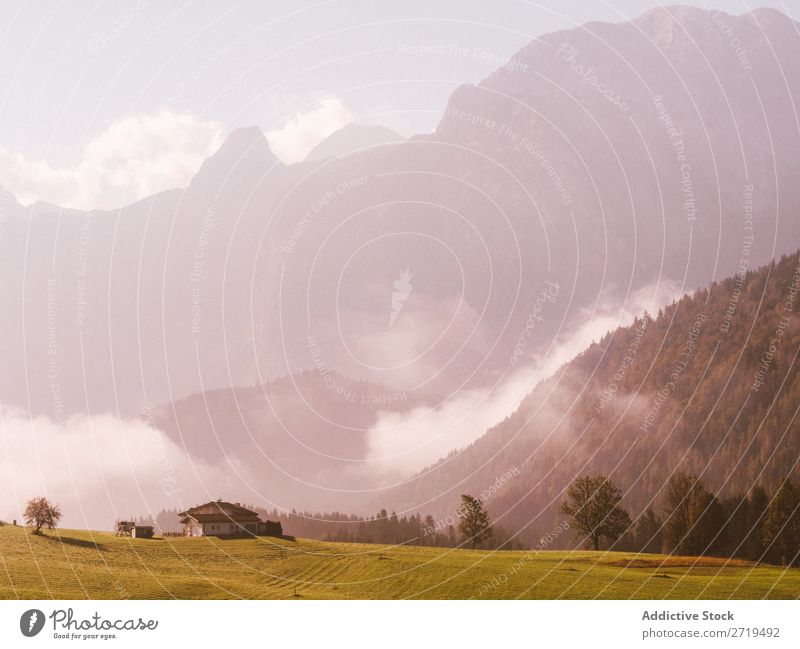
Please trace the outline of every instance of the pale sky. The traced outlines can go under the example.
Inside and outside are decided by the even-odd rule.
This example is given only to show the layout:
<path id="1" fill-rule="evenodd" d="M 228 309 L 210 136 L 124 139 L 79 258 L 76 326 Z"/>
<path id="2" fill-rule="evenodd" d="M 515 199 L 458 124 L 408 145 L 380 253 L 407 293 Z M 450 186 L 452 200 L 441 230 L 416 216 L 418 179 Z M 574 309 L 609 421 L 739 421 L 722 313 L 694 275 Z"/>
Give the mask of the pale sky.
<path id="1" fill-rule="evenodd" d="M 546 2 L 451 0 L 300 0 L 221 2 L 158 2 L 147 0 L 125 2 L 1 1 L 0 13 L 0 183 L 26 202 L 41 199 L 82 207 L 112 204 L 117 180 L 141 195 L 186 182 L 202 159 L 214 151 L 222 138 L 235 127 L 257 125 L 267 134 L 277 154 L 289 162 L 298 159 L 326 133 L 350 121 L 384 124 L 405 136 L 433 130 L 451 92 L 461 83 L 481 80 L 538 35 L 596 20 L 618 22 L 638 15 L 658 4 L 647 0 L 588 1 L 550 0 Z M 800 5 L 786 1 L 703 0 L 689 4 L 739 14 L 766 5 L 798 18 Z M 419 54 L 418 46 L 437 48 Z"/>

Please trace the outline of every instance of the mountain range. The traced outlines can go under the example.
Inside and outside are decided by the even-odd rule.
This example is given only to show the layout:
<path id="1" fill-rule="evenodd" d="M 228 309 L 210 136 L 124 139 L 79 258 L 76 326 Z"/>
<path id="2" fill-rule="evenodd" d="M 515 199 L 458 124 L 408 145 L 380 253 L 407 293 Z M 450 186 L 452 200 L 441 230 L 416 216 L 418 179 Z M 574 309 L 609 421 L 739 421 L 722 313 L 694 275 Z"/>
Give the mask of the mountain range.
<path id="1" fill-rule="evenodd" d="M 486 460 L 500 453 L 536 403 L 561 404 L 569 430 L 536 453 L 536 476 L 589 421 L 572 413 L 574 392 L 588 381 L 586 367 L 619 347 L 605 338 L 552 380 L 574 389 L 545 399 L 535 383 L 583 347 L 573 345 L 563 359 L 564 341 L 589 341 L 612 321 L 759 266 L 800 247 L 797 102 L 800 98 L 800 29 L 782 13 L 764 8 L 739 16 L 684 7 L 659 7 L 627 23 L 592 23 L 537 38 L 481 83 L 456 88 L 434 133 L 400 139 L 383 128 L 345 129 L 319 145 L 306 161 L 287 166 L 275 157 L 259 127 L 236 129 L 202 166 L 188 187 L 166 191 L 115 211 L 77 211 L 41 203 L 25 206 L 3 193 L 0 262 L 3 270 L 0 397 L 4 405 L 60 421 L 80 413 L 135 417 L 155 411 L 157 424 L 192 455 L 207 458 L 231 453 L 264 467 L 264 488 L 304 508 L 341 502 L 341 509 L 370 506 L 381 499 L 406 509 L 440 506 L 459 483 L 476 488 L 504 467 Z M 473 428 L 453 436 L 445 414 L 466 404 Z M 439 441 L 428 454 L 416 455 L 419 437 L 403 437 L 414 421 Z M 401 471 L 368 471 L 382 452 L 411 458 Z M 686 334 L 656 318 L 647 328 L 648 339 Z M 525 445 L 506 458 L 517 463 L 542 440 L 526 432 Z M 631 442 L 629 430 L 607 454 L 605 471 Z M 595 446 L 577 444 L 567 476 Z M 465 446 L 469 447 L 411 478 L 425 463 Z M 521 509 L 548 512 L 540 493 L 533 504 L 522 498 Z M 592 425 L 609 424 L 617 399 Z M 511 422 L 472 442 L 513 411 Z M 662 476 L 648 473 L 644 499 Z M 758 311 L 737 312 L 737 323 Z M 676 396 L 665 408 L 686 404 Z M 546 483 L 554 495 L 559 480 Z"/>

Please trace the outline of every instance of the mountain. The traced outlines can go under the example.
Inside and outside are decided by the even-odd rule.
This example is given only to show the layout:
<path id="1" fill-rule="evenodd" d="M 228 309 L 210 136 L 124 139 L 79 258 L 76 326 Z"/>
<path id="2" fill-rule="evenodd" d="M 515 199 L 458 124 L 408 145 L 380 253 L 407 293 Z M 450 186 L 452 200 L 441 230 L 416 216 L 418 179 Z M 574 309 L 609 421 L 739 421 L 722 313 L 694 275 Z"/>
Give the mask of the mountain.
<path id="1" fill-rule="evenodd" d="M 600 473 L 609 476 L 624 494 L 623 503 L 635 517 L 648 507 L 661 508 L 661 494 L 670 476 L 679 469 L 699 476 L 711 490 L 724 496 L 746 492 L 760 484 L 772 494 L 784 478 L 800 479 L 800 420 L 797 413 L 800 402 L 800 253 L 796 252 L 757 270 L 747 270 L 680 299 L 653 316 L 645 314 L 628 327 L 619 328 L 591 346 L 528 395 L 517 410 L 468 447 L 445 458 L 399 488 L 383 492 L 380 498 L 400 511 L 417 508 L 436 509 L 443 514 L 455 510 L 461 492 L 482 496 L 495 521 L 530 541 L 556 527 L 564 517 L 558 510 L 564 491 L 577 476 Z"/>
<path id="2" fill-rule="evenodd" d="M 370 148 L 403 141 L 402 137 L 387 127 L 375 125 L 348 124 L 321 141 L 306 157 L 306 161 L 322 161 L 326 159 L 342 157 Z"/>
<path id="3" fill-rule="evenodd" d="M 800 134 L 794 108 L 800 95 L 800 30 L 781 13 L 760 10 L 738 17 L 696 9 L 665 7 L 623 24 L 594 23 L 537 38 L 481 83 L 456 88 L 434 134 L 329 159 L 286 166 L 275 160 L 259 129 L 235 130 L 187 188 L 157 194 L 120 210 L 87 212 L 7 204 L 0 241 L 1 298 L 6 309 L 0 324 L 0 399 L 8 406 L 60 420 L 80 411 L 134 416 L 195 393 L 270 382 L 320 365 L 439 405 L 488 386 L 503 384 L 519 368 L 535 367 L 565 333 L 604 314 L 635 310 L 632 295 L 685 292 L 736 272 L 746 245 L 750 264 L 760 264 L 800 246 L 800 186 L 796 181 Z M 554 285 L 558 290 L 542 304 L 541 293 Z"/>
<path id="4" fill-rule="evenodd" d="M 425 404 L 413 395 L 393 391 L 379 384 L 351 380 L 334 372 L 305 371 L 261 385 L 214 390 L 193 395 L 152 410 L 152 422 L 187 453 L 190 459 L 214 465 L 221 461 L 239 467 L 254 477 L 248 486 L 283 509 L 341 507 L 346 498 L 350 507 L 357 508 L 370 501 L 375 476 L 366 464 L 369 443 L 368 434 L 382 412 L 407 412 Z"/>
<path id="5" fill-rule="evenodd" d="M 219 150 L 204 162 L 192 181 L 192 187 L 216 186 L 221 181 L 225 185 L 235 182 L 245 187 L 251 187 L 272 171 L 281 172 L 284 166 L 272 152 L 262 131 L 257 126 L 235 129 L 225 140 Z"/>

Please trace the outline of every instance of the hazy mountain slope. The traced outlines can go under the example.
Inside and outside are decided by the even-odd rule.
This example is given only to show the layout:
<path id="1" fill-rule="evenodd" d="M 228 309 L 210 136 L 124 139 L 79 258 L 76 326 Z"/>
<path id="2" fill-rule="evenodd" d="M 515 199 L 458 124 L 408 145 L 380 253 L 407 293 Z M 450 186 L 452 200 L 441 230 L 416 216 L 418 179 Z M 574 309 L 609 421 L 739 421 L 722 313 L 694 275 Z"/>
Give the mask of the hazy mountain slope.
<path id="1" fill-rule="evenodd" d="M 367 463 L 368 433 L 381 411 L 405 412 L 423 404 L 415 396 L 396 392 L 378 384 L 350 380 L 334 372 L 307 371 L 257 386 L 215 390 L 191 396 L 155 409 L 152 415 L 153 423 L 187 451 L 189 460 L 203 460 L 211 464 L 245 467 L 254 478 L 250 485 L 254 491 L 287 508 L 340 507 L 359 508 L 372 499 L 369 490 L 375 483 L 375 473 Z"/>
<path id="2" fill-rule="evenodd" d="M 507 529 L 522 530 L 528 539 L 545 532 L 563 516 L 557 510 L 563 490 L 580 474 L 606 473 L 625 493 L 624 503 L 635 515 L 651 504 L 660 507 L 659 491 L 677 468 L 699 475 L 710 488 L 723 494 L 746 492 L 757 483 L 774 490 L 786 476 L 800 477 L 800 420 L 797 413 L 800 402 L 800 252 L 771 265 L 730 278 L 680 300 L 652 318 L 639 319 L 632 326 L 615 330 L 562 368 L 553 378 L 540 384 L 513 414 L 473 444 L 422 473 L 402 489 L 381 496 L 397 507 L 439 508 L 441 512 L 452 511 L 460 493 L 483 494 L 493 515 Z"/>

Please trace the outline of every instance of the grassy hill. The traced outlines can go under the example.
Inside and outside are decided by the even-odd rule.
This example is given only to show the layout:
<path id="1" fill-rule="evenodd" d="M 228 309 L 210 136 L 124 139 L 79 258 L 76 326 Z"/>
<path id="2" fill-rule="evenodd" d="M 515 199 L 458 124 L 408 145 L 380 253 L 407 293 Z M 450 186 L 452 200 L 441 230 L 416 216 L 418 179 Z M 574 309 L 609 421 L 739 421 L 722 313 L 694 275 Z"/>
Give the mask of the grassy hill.
<path id="1" fill-rule="evenodd" d="M 226 540 L 211 538 L 176 538 L 145 540 L 114 537 L 109 533 L 65 530 L 36 537 L 22 527 L 4 526 L 0 528 L 0 598 L 126 599 L 304 598 L 312 599 L 487 598 L 592 599 L 663 598 L 682 599 L 705 598 L 795 598 L 800 590 L 800 570 L 754 565 L 739 561 L 621 553 L 559 552 L 493 552 L 428 548 L 294 541 L 269 538 Z"/>

